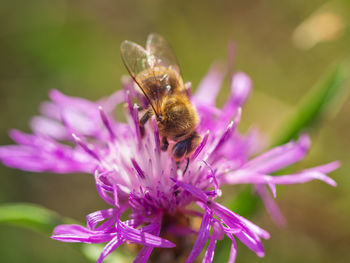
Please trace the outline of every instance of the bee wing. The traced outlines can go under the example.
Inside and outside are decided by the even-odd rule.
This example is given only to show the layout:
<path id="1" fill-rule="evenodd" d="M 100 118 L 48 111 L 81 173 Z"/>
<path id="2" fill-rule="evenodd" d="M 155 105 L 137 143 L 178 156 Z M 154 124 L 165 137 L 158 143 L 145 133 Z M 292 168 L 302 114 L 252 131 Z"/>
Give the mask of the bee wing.
<path id="1" fill-rule="evenodd" d="M 149 68 L 153 67 L 153 56 L 141 46 L 131 41 L 126 40 L 122 42 L 121 47 L 121 53 L 122 59 L 127 69 L 132 77 L 136 77 L 139 73 Z"/>
<path id="2" fill-rule="evenodd" d="M 157 66 L 164 66 L 169 67 L 174 70 L 180 75 L 180 68 L 177 61 L 176 57 L 169 43 L 161 36 L 153 33 L 148 36 L 146 46 L 146 50 L 151 54 L 154 56 L 155 60 L 153 63 Z"/>
<path id="3" fill-rule="evenodd" d="M 124 63 L 130 75 L 137 84 L 149 102 L 157 116 L 159 115 L 159 111 L 157 111 L 155 105 L 156 101 L 152 101 L 149 96 L 150 91 L 147 87 L 143 87 L 142 83 L 137 80 L 137 75 L 141 72 L 154 67 L 154 56 L 147 51 L 139 45 L 131 41 L 126 40 L 121 43 L 121 56 Z"/>

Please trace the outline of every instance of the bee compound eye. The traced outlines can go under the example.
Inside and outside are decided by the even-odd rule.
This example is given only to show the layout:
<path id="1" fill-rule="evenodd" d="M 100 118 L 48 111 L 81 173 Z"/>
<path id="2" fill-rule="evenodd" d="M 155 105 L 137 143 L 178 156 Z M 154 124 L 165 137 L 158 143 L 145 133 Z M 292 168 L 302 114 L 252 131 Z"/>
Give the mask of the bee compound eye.
<path id="1" fill-rule="evenodd" d="M 185 154 L 187 150 L 187 143 L 185 141 L 181 141 L 177 143 L 173 146 L 172 152 L 175 158 L 177 159 L 181 159 Z"/>

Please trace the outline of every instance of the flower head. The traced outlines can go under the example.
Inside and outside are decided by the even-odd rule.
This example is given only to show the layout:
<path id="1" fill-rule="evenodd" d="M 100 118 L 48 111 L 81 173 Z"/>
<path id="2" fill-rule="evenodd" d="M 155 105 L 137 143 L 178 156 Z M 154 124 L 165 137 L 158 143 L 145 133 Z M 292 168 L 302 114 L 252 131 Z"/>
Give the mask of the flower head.
<path id="1" fill-rule="evenodd" d="M 95 102 L 69 97 L 55 90 L 50 92 L 51 102 L 44 102 L 40 109 L 42 116 L 34 117 L 31 124 L 34 133 L 30 135 L 17 131 L 11 131 L 10 135 L 18 145 L 0 147 L 0 159 L 8 166 L 37 172 L 46 171 L 62 173 L 80 171 L 94 174 L 98 193 L 112 208 L 88 214 L 86 227 L 75 225 L 59 225 L 54 231 L 52 238 L 66 242 L 107 243 L 97 262 L 102 262 L 107 255 L 124 243 L 135 243 L 140 245 L 140 250 L 134 262 L 145 262 L 149 259 L 154 248 L 172 248 L 177 246 L 179 250 L 171 249 L 173 258 L 180 254 L 186 254 L 186 262 L 194 262 L 209 241 L 204 257 L 203 262 L 212 262 L 216 243 L 226 235 L 232 242 L 229 262 L 234 262 L 236 255 L 236 238 L 261 257 L 265 255 L 261 239 L 268 239 L 269 235 L 266 231 L 217 202 L 216 198 L 222 194 L 220 187 L 226 184 L 253 184 L 263 199 L 269 211 L 279 222 L 283 220 L 267 189 L 276 197 L 276 185 L 302 183 L 315 179 L 321 180 L 335 187 L 335 182 L 326 175 L 338 167 L 338 163 L 334 162 L 302 171 L 294 174 L 275 176 L 271 174 L 301 160 L 305 155 L 310 146 L 309 138 L 304 134 L 297 140 L 270 150 L 256 157 L 250 158 L 257 150 L 254 133 L 243 136 L 237 133 L 236 129 L 241 117 L 241 107 L 250 93 L 251 80 L 245 73 L 239 72 L 233 75 L 231 85 L 231 93 L 222 109 L 218 109 L 215 105 L 216 96 L 221 86 L 223 75 L 217 68 L 213 66 L 191 99 L 201 117 L 198 131 L 202 136 L 202 142 L 190 158 L 188 169 L 184 173 L 186 162 L 176 163 L 168 152 L 161 152 L 156 120 L 152 119 L 145 127 L 145 137 L 141 137 L 139 125 L 139 114 L 137 105 L 132 102 L 138 95 L 130 81 L 123 81 L 124 89 L 105 99 Z M 127 123 L 120 122 L 111 117 L 115 106 L 126 102 L 125 112 Z M 189 251 L 180 243 L 188 236 L 193 236 L 197 239 Z M 195 228 L 191 222 L 191 218 L 201 219 L 200 228 Z M 68 140 L 76 142 L 74 147 L 63 144 Z"/>

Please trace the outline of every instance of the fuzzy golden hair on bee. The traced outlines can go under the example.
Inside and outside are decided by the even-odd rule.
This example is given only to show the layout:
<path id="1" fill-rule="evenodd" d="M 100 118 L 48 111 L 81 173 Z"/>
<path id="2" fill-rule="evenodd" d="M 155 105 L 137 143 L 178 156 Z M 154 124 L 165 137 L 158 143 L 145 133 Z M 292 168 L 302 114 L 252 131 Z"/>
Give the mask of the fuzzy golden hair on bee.
<path id="1" fill-rule="evenodd" d="M 169 96 L 164 99 L 161 106 L 161 112 L 163 119 L 158 125 L 159 130 L 161 134 L 167 135 L 171 140 L 176 141 L 183 139 L 194 131 L 198 124 L 198 117 L 197 113 L 187 97 L 182 94 Z"/>

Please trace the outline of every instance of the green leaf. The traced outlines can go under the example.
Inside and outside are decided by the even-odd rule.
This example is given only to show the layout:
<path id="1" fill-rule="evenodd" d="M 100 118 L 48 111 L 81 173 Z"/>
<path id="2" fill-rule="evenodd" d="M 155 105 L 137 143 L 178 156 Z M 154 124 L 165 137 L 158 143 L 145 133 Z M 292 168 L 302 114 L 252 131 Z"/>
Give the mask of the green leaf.
<path id="1" fill-rule="evenodd" d="M 302 100 L 300 104 L 296 108 L 296 109 L 281 127 L 281 129 L 278 129 L 279 132 L 272 141 L 272 146 L 283 144 L 296 137 L 304 130 L 311 127 L 332 109 L 337 109 L 333 106 L 337 104 L 339 109 L 341 96 L 346 97 L 344 93 L 348 91 L 344 89 L 348 75 L 348 71 L 346 67 L 342 65 L 337 65 L 332 67 L 328 74 L 318 82 Z"/>
<path id="2" fill-rule="evenodd" d="M 55 226 L 60 224 L 71 223 L 75 222 L 71 219 L 63 218 L 56 213 L 52 211 L 38 205 L 25 203 L 8 203 L 0 205 L 0 223 L 14 225 L 24 227 L 42 233 L 49 235 L 51 234 Z"/>

